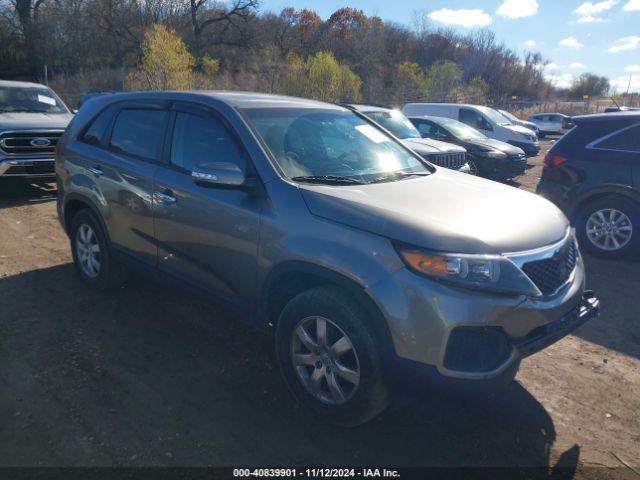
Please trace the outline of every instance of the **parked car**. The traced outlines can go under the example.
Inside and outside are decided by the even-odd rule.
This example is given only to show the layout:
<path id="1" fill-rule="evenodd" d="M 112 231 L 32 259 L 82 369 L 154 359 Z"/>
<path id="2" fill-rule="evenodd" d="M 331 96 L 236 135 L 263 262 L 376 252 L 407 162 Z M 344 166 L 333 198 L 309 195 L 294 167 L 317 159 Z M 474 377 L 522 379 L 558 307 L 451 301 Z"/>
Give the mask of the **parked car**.
<path id="1" fill-rule="evenodd" d="M 548 153 L 544 161 L 544 167 L 537 191 L 561 207 L 573 222 L 582 246 L 595 254 L 608 257 L 620 257 L 640 252 L 640 112 L 622 112 L 574 117 L 576 127 L 559 140 Z"/>
<path id="2" fill-rule="evenodd" d="M 54 177 L 54 151 L 57 143 L 64 130 L 73 117 L 72 113 L 51 89 L 43 85 L 25 82 L 4 81 L 0 80 L 0 177 L 24 177 L 48 179 Z"/>
<path id="3" fill-rule="evenodd" d="M 261 94 L 225 92 L 148 92 L 110 95 L 91 100 L 80 111 L 58 145 L 57 158 L 59 220 L 69 236 L 76 272 L 86 284 L 101 291 L 121 285 L 123 264 L 144 265 L 149 271 L 177 279 L 211 299 L 222 299 L 251 325 L 273 331 L 276 355 L 285 381 L 298 398 L 326 420 L 352 426 L 367 421 L 387 406 L 392 378 L 406 380 L 410 372 L 444 381 L 494 385 L 512 380 L 523 358 L 549 345 L 598 313 L 598 298 L 584 290 L 585 276 L 583 262 L 567 219 L 555 206 L 540 196 L 430 164 L 375 123 L 347 108 L 310 100 Z M 150 207 L 150 211 L 121 200 L 123 190 Z"/>
<path id="4" fill-rule="evenodd" d="M 466 124 L 479 131 L 490 138 L 511 144 L 523 150 L 527 156 L 536 156 L 541 149 L 536 134 L 529 129 L 513 124 L 498 112 L 491 108 L 482 106 L 458 104 L 436 104 L 414 103 L 405 105 L 402 110 L 407 117 L 424 116 L 434 116 L 454 119 Z"/>
<path id="5" fill-rule="evenodd" d="M 559 114 L 562 116 L 562 126 L 564 130 L 568 130 L 572 129 L 575 125 L 572 117 L 563 114 Z"/>
<path id="6" fill-rule="evenodd" d="M 621 107 L 613 106 L 615 107 L 607 107 L 604 109 L 604 113 L 611 113 L 623 111 L 640 111 L 640 108 L 623 106 Z"/>
<path id="7" fill-rule="evenodd" d="M 401 140 L 407 146 L 435 165 L 467 173 L 477 174 L 472 170 L 466 159 L 466 150 L 462 147 L 454 144 L 441 141 L 423 138 L 415 127 L 400 111 L 381 107 L 365 105 L 348 105 L 365 115 Z"/>
<path id="8" fill-rule="evenodd" d="M 527 162 L 526 154 L 519 148 L 504 142 L 488 138 L 483 134 L 467 125 L 450 118 L 423 116 L 421 117 L 410 117 L 410 120 L 424 138 L 431 138 L 457 144 L 467 149 L 467 161 L 473 171 L 483 177 L 503 179 L 509 179 L 525 173 Z"/>
<path id="9" fill-rule="evenodd" d="M 505 110 L 496 110 L 514 125 L 518 125 L 528 129 L 534 132 L 538 137 L 539 133 L 539 127 L 535 123 L 520 119 L 511 113 Z"/>
<path id="10" fill-rule="evenodd" d="M 563 115 L 550 113 L 543 113 L 529 116 L 528 120 L 538 125 L 541 137 L 543 137 L 549 134 L 562 134 L 565 123 L 565 119 Z"/>
<path id="11" fill-rule="evenodd" d="M 115 93 L 111 91 L 96 91 L 92 92 L 87 92 L 81 95 L 78 108 L 79 108 L 88 101 L 99 96 L 113 94 L 111 93 Z"/>

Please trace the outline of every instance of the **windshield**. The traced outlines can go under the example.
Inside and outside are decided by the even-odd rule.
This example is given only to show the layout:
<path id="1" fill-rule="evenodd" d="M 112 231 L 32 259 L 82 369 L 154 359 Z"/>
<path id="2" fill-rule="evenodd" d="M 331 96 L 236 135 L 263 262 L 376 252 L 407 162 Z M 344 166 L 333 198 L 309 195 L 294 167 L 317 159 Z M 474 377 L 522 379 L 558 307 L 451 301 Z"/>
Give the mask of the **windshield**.
<path id="1" fill-rule="evenodd" d="M 507 111 L 503 110 L 499 110 L 499 114 L 500 113 L 513 124 L 517 123 L 519 120 L 514 115 Z"/>
<path id="2" fill-rule="evenodd" d="M 391 111 L 386 111 L 364 112 L 366 116 L 367 116 L 382 126 L 389 131 L 399 139 L 416 138 L 421 138 L 420 133 L 408 119 L 399 111 L 393 110 Z"/>
<path id="3" fill-rule="evenodd" d="M 488 118 L 493 122 L 501 126 L 512 125 L 512 122 L 494 109 L 487 107 L 477 107 L 480 112 L 481 112 Z"/>
<path id="4" fill-rule="evenodd" d="M 54 113 L 69 113 L 66 107 L 53 91 L 45 87 L 12 87 L 2 86 L 0 89 L 0 112 L 31 112 Z"/>
<path id="5" fill-rule="evenodd" d="M 404 178 L 400 175 L 390 179 L 385 178 L 391 173 L 430 173 L 426 165 L 383 132 L 349 110 L 305 108 L 250 108 L 243 111 L 250 123 L 269 149 L 281 169 L 289 178 L 312 177 L 316 180 L 320 177 L 332 177 L 326 181 L 338 178 L 356 180 L 364 183 L 378 180 L 382 177 L 389 180 Z"/>
<path id="6" fill-rule="evenodd" d="M 441 126 L 446 129 L 454 136 L 462 140 L 478 140 L 487 139 L 487 137 L 483 134 L 477 130 L 461 122 L 454 120 L 447 120 Z"/>

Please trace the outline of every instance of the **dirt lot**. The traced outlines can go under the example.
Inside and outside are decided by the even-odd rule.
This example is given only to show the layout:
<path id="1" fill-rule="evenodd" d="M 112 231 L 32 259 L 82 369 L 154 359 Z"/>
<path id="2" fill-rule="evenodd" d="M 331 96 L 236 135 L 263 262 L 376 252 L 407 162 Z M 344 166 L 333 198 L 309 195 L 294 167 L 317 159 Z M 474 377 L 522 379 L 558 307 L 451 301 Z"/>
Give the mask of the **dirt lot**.
<path id="1" fill-rule="evenodd" d="M 640 314 L 636 303 L 640 288 L 640 265 L 586 258 L 590 285 L 601 297 L 603 314 L 573 335 L 524 361 L 515 385 L 499 395 L 460 395 L 431 392 L 402 398 L 376 421 L 348 431 L 320 424 L 292 400 L 275 370 L 269 339 L 236 324 L 213 305 L 141 279 L 112 294 L 98 294 L 88 290 L 76 279 L 71 265 L 68 241 L 56 220 L 54 191 L 22 183 L 0 183 L 0 465 L 32 466 L 139 465 L 247 465 L 266 466 L 303 465 L 486 466 L 553 466 L 559 463 L 576 469 L 576 477 L 639 478 L 621 462 L 640 468 Z M 529 160 L 534 166 L 518 182 L 522 188 L 534 189 L 540 170 L 540 158 Z"/>

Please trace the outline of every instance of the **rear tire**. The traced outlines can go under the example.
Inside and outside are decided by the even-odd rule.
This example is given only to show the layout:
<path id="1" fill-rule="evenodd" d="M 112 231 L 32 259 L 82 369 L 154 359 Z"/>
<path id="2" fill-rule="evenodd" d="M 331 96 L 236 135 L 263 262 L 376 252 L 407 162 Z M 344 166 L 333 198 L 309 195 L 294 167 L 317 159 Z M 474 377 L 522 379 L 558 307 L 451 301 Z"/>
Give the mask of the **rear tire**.
<path id="1" fill-rule="evenodd" d="M 93 289 L 100 291 L 108 291 L 120 287 L 124 280 L 124 269 L 112 256 L 110 246 L 100 222 L 92 211 L 88 209 L 83 209 L 76 213 L 71 221 L 70 236 L 72 254 L 76 271 L 83 282 Z"/>
<path id="2" fill-rule="evenodd" d="M 383 374 L 381 347 L 367 322 L 369 318 L 364 309 L 343 290 L 330 286 L 321 286 L 305 291 L 289 301 L 281 313 L 276 330 L 276 354 L 284 380 L 297 398 L 317 415 L 335 424 L 352 427 L 365 423 L 383 411 L 389 403 L 389 392 Z"/>
<path id="3" fill-rule="evenodd" d="M 610 195 L 589 202 L 580 208 L 576 218 L 576 229 L 580 243 L 580 246 L 594 255 L 607 258 L 624 258 L 640 252 L 640 204 L 622 196 Z"/>

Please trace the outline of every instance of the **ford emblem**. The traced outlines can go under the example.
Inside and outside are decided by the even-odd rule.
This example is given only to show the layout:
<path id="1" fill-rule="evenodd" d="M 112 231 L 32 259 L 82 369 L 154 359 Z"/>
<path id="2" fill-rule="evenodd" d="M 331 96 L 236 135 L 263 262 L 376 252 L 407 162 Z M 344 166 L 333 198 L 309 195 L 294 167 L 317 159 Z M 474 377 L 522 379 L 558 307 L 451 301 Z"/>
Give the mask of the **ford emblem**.
<path id="1" fill-rule="evenodd" d="M 30 145 L 34 147 L 46 147 L 51 145 L 51 141 L 47 138 L 44 138 L 40 137 L 38 138 L 34 138 L 30 141 Z"/>

